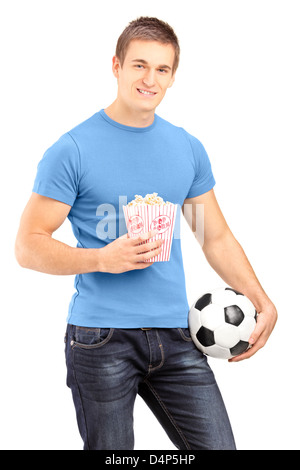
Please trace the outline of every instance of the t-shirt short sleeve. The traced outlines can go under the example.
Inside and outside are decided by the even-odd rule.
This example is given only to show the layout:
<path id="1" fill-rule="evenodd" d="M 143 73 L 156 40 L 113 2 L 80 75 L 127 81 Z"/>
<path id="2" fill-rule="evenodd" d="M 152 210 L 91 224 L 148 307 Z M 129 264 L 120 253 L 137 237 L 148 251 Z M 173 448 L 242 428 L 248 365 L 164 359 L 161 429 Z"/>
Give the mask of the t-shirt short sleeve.
<path id="1" fill-rule="evenodd" d="M 78 194 L 78 186 L 80 171 L 80 164 L 78 147 L 73 139 L 69 134 L 65 134 L 54 144 L 46 151 L 38 166 L 33 188 L 33 192 L 54 199 L 72 206 Z"/>
<path id="2" fill-rule="evenodd" d="M 188 133 L 188 137 L 192 148 L 194 158 L 195 166 L 195 176 L 193 182 L 187 195 L 187 198 L 190 198 L 198 196 L 207 192 L 213 188 L 215 184 L 215 180 L 213 174 L 210 161 L 207 153 L 204 147 L 200 141 L 196 138 L 189 134 Z"/>

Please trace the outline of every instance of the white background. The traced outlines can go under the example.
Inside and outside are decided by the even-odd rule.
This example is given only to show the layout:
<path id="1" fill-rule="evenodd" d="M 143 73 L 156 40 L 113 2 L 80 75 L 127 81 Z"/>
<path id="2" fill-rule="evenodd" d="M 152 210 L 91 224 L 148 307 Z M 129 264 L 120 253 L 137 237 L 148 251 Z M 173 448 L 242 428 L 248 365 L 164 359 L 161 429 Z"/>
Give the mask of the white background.
<path id="1" fill-rule="evenodd" d="M 290 0 L 213 0 L 201 1 L 152 0 L 149 4 L 140 1 L 60 0 L 3 0 L 0 9 L 1 74 L 1 331 L 0 445 L 2 449 L 82 449 L 71 394 L 65 383 L 64 345 L 63 341 L 68 304 L 73 291 L 73 277 L 51 276 L 19 268 L 14 256 L 14 242 L 21 214 L 30 195 L 37 165 L 45 150 L 64 133 L 113 101 L 116 95 L 116 82 L 111 71 L 111 61 L 118 36 L 130 21 L 141 15 L 156 16 L 172 25 L 180 40 L 182 55 L 175 83 L 157 111 L 160 116 L 187 130 L 202 141 L 210 157 L 217 182 L 215 189 L 222 210 L 233 232 L 244 248 L 263 286 L 278 308 L 279 322 L 266 347 L 250 360 L 235 364 L 211 359 L 210 363 L 215 373 L 229 413 L 239 449 L 300 449 L 299 428 L 299 221 L 299 120 L 300 98 L 299 43 L 300 39 L 298 2 Z M 183 224 L 182 239 L 189 303 L 207 290 L 224 284 L 209 266 L 189 229 Z M 135 410 L 136 449 L 175 449 L 142 400 L 138 397 Z M 55 236 L 74 246 L 75 242 L 68 220 Z"/>

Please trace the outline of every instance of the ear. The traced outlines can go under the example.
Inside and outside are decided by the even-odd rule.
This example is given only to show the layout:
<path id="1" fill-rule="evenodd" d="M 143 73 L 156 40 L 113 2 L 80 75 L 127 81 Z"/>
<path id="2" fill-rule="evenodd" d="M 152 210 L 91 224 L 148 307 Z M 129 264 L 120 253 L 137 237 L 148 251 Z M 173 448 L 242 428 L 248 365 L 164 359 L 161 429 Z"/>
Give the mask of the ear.
<path id="1" fill-rule="evenodd" d="M 112 59 L 112 70 L 114 75 L 118 80 L 119 76 L 119 68 L 121 68 L 120 61 L 118 57 L 116 56 L 115 55 Z"/>

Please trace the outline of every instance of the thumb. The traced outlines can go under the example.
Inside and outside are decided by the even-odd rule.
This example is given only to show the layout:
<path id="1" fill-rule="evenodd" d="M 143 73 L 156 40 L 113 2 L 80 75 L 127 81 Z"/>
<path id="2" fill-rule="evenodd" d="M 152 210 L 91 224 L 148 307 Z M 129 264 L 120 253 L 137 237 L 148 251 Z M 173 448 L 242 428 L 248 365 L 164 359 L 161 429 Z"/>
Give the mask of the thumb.
<path id="1" fill-rule="evenodd" d="M 263 322 L 258 320 L 255 328 L 250 337 L 249 342 L 250 345 L 254 345 L 264 331 L 264 324 Z M 258 318 L 260 318 L 259 316 Z"/>

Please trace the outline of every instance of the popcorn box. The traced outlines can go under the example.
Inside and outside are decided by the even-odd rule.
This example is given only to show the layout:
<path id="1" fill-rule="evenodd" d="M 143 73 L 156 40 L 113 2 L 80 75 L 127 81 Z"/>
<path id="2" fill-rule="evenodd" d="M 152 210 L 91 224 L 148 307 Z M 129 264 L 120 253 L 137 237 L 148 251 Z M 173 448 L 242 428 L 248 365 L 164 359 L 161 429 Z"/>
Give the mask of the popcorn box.
<path id="1" fill-rule="evenodd" d="M 123 206 L 123 210 L 127 227 L 128 233 L 130 237 L 137 237 L 144 233 L 154 230 L 159 232 L 150 240 L 163 239 L 164 241 L 161 253 L 146 261 L 154 262 L 169 261 L 173 237 L 174 228 L 176 217 L 177 205 L 170 203 L 165 204 L 139 204 Z M 146 241 L 141 244 L 150 242 Z"/>

